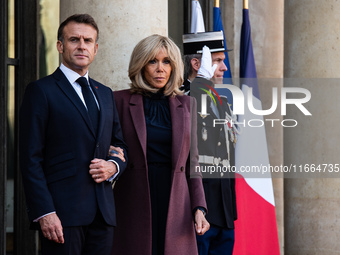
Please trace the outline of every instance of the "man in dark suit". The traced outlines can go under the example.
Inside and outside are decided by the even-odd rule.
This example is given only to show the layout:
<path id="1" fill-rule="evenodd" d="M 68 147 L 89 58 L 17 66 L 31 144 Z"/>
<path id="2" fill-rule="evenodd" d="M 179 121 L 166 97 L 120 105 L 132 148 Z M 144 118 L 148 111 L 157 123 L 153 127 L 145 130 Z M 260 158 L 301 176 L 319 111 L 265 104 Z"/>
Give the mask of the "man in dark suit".
<path id="1" fill-rule="evenodd" d="M 204 33 L 183 35 L 186 75 L 191 80 L 190 89 L 190 95 L 196 98 L 198 114 L 197 117 L 197 137 L 200 167 L 203 177 L 203 183 L 207 205 L 208 213 L 206 217 L 210 225 L 210 229 L 202 236 L 197 236 L 198 251 L 200 255 L 216 254 L 223 255 L 231 255 L 233 251 L 234 241 L 234 222 L 237 218 L 235 188 L 235 174 L 230 170 L 235 164 L 234 148 L 235 138 L 235 134 L 232 127 L 225 125 L 214 125 L 214 119 L 220 119 L 228 120 L 231 116 L 231 112 L 226 97 L 214 95 L 214 84 L 210 79 L 217 84 L 223 84 L 223 74 L 227 69 L 223 61 L 225 57 L 222 32 L 208 32 Z M 202 94 L 207 96 L 206 103 L 202 101 Z M 206 105 L 206 109 L 202 109 L 202 105 Z M 213 98 L 207 95 L 207 90 Z"/>
<path id="2" fill-rule="evenodd" d="M 111 89 L 88 77 L 88 69 L 97 52 L 98 46 L 98 28 L 92 17 L 86 14 L 72 15 L 59 26 L 57 48 L 62 55 L 62 64 L 53 74 L 29 84 L 26 89 L 20 113 L 20 161 L 27 203 L 29 219 L 40 230 L 42 254 L 74 254 L 110 254 L 112 243 L 114 226 L 116 225 L 114 200 L 111 186 L 111 182 L 119 177 L 127 166 L 124 157 L 127 148 L 123 140 L 121 129 Z M 116 157 L 107 157 L 110 144 L 115 146 L 119 152 Z"/>

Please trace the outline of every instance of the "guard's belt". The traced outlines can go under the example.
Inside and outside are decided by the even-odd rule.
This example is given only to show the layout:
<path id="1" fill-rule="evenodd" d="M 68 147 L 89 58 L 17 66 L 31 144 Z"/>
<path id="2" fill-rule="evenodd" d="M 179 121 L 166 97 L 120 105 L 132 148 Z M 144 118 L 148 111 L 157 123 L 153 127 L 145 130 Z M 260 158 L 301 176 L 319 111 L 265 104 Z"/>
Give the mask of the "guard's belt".
<path id="1" fill-rule="evenodd" d="M 199 155 L 199 163 L 215 165 L 219 165 L 220 164 L 227 167 L 230 165 L 229 160 L 226 159 L 222 160 L 221 158 L 217 158 L 212 156 L 203 155 Z"/>

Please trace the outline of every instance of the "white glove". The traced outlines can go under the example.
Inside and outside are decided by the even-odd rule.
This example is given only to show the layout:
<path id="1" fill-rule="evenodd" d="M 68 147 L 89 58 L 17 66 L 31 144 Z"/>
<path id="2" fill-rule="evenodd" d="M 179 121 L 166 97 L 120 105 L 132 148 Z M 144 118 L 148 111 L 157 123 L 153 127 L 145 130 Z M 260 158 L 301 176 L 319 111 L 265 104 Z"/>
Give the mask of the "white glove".
<path id="1" fill-rule="evenodd" d="M 202 53 L 201 64 L 197 74 L 200 78 L 201 77 L 208 79 L 208 80 L 212 78 L 217 67 L 217 63 L 212 66 L 212 59 L 211 55 L 210 50 L 207 46 L 204 46 L 202 50 Z"/>

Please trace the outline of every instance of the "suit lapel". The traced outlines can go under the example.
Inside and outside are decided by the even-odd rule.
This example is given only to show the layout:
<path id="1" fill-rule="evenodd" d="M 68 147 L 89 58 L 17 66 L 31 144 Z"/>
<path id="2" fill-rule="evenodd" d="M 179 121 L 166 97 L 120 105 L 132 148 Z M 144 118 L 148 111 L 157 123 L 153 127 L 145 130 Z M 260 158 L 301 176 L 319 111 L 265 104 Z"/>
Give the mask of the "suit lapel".
<path id="1" fill-rule="evenodd" d="M 65 76 L 59 68 L 57 68 L 57 69 L 53 74 L 53 75 L 56 80 L 57 84 L 64 93 L 70 100 L 75 106 L 78 110 L 89 128 L 94 136 L 96 135 L 91 124 L 87 111 L 83 103 L 74 89 Z"/>
<path id="2" fill-rule="evenodd" d="M 182 104 L 178 98 L 176 97 L 170 97 L 169 100 L 170 111 L 171 115 L 172 129 L 172 164 L 175 170 L 176 168 L 177 170 L 177 164 L 180 156 L 183 140 L 183 136 L 185 132 L 184 127 L 185 129 L 184 110 Z"/>
<path id="3" fill-rule="evenodd" d="M 133 124 L 136 130 L 137 135 L 140 143 L 143 150 L 144 155 L 146 158 L 146 151 L 147 135 L 145 119 L 143 103 L 143 99 L 142 95 L 134 94 L 132 94 L 130 98 L 129 107 Z"/>

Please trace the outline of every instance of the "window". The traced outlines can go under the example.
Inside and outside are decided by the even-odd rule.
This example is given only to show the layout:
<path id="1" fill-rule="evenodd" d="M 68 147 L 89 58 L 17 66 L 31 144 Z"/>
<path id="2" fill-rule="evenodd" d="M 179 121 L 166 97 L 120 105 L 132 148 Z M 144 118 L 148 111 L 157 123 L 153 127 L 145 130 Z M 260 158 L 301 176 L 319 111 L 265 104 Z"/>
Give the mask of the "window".
<path id="1" fill-rule="evenodd" d="M 59 63 L 58 54 L 55 49 L 56 35 L 56 28 L 59 24 L 59 1 L 51 0 L 5 0 L 0 3 L 1 24 L 0 31 L 3 45 L 0 49 L 0 144 L 0 227 L 1 231 L 0 238 L 0 254 L 9 255 L 18 255 L 22 254 L 35 255 L 39 253 L 37 234 L 33 231 L 29 230 L 29 226 L 18 160 L 18 114 L 25 87 L 31 81 L 36 80 L 39 76 L 39 71 L 43 75 L 51 73 Z M 52 48 L 50 40 L 54 40 Z"/>

